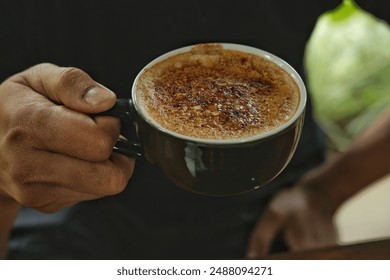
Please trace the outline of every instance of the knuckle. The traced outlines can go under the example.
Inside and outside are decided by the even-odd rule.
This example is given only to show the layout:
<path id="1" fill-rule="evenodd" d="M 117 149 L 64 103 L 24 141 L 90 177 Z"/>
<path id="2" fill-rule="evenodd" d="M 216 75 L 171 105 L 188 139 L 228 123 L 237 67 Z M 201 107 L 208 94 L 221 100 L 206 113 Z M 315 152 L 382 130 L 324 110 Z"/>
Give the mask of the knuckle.
<path id="1" fill-rule="evenodd" d="M 32 104 L 21 104 L 21 106 L 14 108 L 12 112 L 8 110 L 8 119 L 7 124 L 8 132 L 12 132 L 14 129 L 18 132 L 25 131 L 31 131 L 32 118 L 36 113 L 36 106 Z"/>
<path id="2" fill-rule="evenodd" d="M 116 181 L 115 182 L 111 182 L 111 183 L 107 185 L 106 190 L 107 195 L 115 195 L 121 193 L 124 189 L 126 187 L 120 184 Z"/>
<path id="3" fill-rule="evenodd" d="M 47 71 L 51 71 L 53 69 L 58 67 L 58 66 L 52 63 L 49 63 L 45 62 L 43 63 L 39 63 L 29 68 L 24 72 L 21 72 L 27 76 L 25 76 L 29 81 L 29 77 L 34 77 L 34 78 L 38 77 L 43 73 Z"/>
<path id="4" fill-rule="evenodd" d="M 44 199 L 43 199 L 31 194 L 32 191 L 24 191 L 22 196 L 19 198 L 18 202 L 22 205 L 26 207 L 32 208 L 44 213 L 48 214 L 57 212 L 63 208 L 62 206 L 54 202 L 49 202 Z"/>
<path id="5" fill-rule="evenodd" d="M 11 147 L 14 146 L 19 146 L 17 147 L 24 145 L 29 142 L 30 138 L 31 138 L 28 131 L 25 129 L 21 127 L 17 127 L 10 129 L 7 134 L 6 139 L 7 146 Z"/>
<path id="6" fill-rule="evenodd" d="M 95 133 L 94 137 L 90 137 L 90 138 L 92 142 L 89 146 L 91 150 L 92 151 L 89 151 L 91 155 L 93 155 L 95 160 L 98 161 L 102 161 L 107 159 L 111 156 L 112 152 L 113 146 L 112 140 L 110 136 L 106 134 L 101 132 L 96 132 L 98 133 Z"/>
<path id="7" fill-rule="evenodd" d="M 72 82 L 79 77 L 83 75 L 84 72 L 80 69 L 75 67 L 65 67 L 60 73 L 58 77 L 58 81 L 61 82 Z"/>
<path id="8" fill-rule="evenodd" d="M 0 161 L 0 165 L 3 175 L 7 176 L 9 182 L 16 187 L 20 187 L 24 186 L 30 182 L 35 174 L 35 173 L 30 164 L 31 160 L 29 160 L 29 149 L 31 136 L 23 129 L 14 128 L 9 131 L 3 144 L 1 150 L 2 160 Z"/>
<path id="9" fill-rule="evenodd" d="M 116 171 L 111 178 L 112 182 L 111 183 L 111 188 L 115 195 L 116 194 L 121 193 L 125 188 L 127 184 L 127 180 L 125 180 L 125 177 L 122 171 L 118 169 L 116 169 L 117 173 Z"/>
<path id="10" fill-rule="evenodd" d="M 32 134 L 36 135 L 38 134 L 49 135 L 53 133 L 55 129 L 52 125 L 53 121 L 53 120 L 57 120 L 57 115 L 56 117 L 55 111 L 57 107 L 55 106 L 49 106 L 47 107 L 41 107 L 36 108 L 36 110 L 30 114 L 31 121 L 30 130 L 32 130 Z"/>
<path id="11" fill-rule="evenodd" d="M 58 76 L 57 80 L 57 84 L 62 88 L 66 88 L 71 87 L 71 88 L 75 87 L 77 88 L 81 86 L 84 87 L 86 86 L 83 83 L 83 82 L 87 76 L 87 74 L 82 70 L 78 68 L 74 67 L 67 67 L 62 70 Z"/>
<path id="12" fill-rule="evenodd" d="M 63 205 L 59 202 L 61 202 L 61 198 L 56 198 L 47 194 L 47 193 L 40 188 L 42 185 L 39 183 L 24 183 L 23 185 L 19 185 L 14 188 L 14 199 L 20 204 L 26 207 L 32 208 L 42 212 L 49 213 L 56 212 L 63 208 Z"/>
<path id="13" fill-rule="evenodd" d="M 39 201 L 35 194 L 34 193 L 28 185 L 20 185 L 16 188 L 14 197 L 18 202 L 18 203 L 26 207 L 34 208 L 38 205 Z"/>
<path id="14" fill-rule="evenodd" d="M 11 180 L 13 184 L 20 190 L 16 193 L 24 197 L 25 193 L 25 191 L 28 192 L 30 183 L 32 182 L 33 174 L 32 172 L 29 172 L 29 168 L 23 164 L 19 163 L 16 163 L 12 169 L 10 173 Z"/>
<path id="15" fill-rule="evenodd" d="M 98 144 L 98 155 L 104 159 L 108 159 L 110 156 L 112 152 L 113 147 L 111 139 L 108 136 L 104 135 L 97 140 Z"/>
<path id="16" fill-rule="evenodd" d="M 41 198 L 43 198 L 37 195 L 35 185 L 40 182 L 41 172 L 40 168 L 30 164 L 31 160 L 28 160 L 29 156 L 20 156 L 16 155 L 14 159 L 8 162 L 8 166 L 6 168 L 6 172 L 8 177 L 8 181 L 12 187 L 15 196 L 21 204 L 30 206 L 32 201 L 37 201 L 38 197 L 40 202 Z"/>
<path id="17" fill-rule="evenodd" d="M 6 172 L 10 180 L 14 185 L 18 186 L 22 186 L 29 182 L 30 178 L 29 179 L 31 173 L 29 172 L 29 168 L 26 163 L 26 160 L 18 155 L 13 154 L 13 157 L 2 164 L 3 171 Z"/>
<path id="18" fill-rule="evenodd" d="M 119 172 L 112 172 L 112 169 L 111 172 L 106 172 L 106 174 L 102 177 L 104 178 L 101 182 L 101 188 L 104 192 L 105 195 L 115 195 L 120 193 L 125 189 L 126 185 L 123 181 L 123 175 Z"/>
<path id="19" fill-rule="evenodd" d="M 55 107 L 46 107 L 34 106 L 30 108 L 24 108 L 24 110 L 20 110 L 18 117 L 14 118 L 10 124 L 6 138 L 8 144 L 13 145 L 31 145 L 32 143 L 37 141 L 37 137 L 42 134 L 46 135 L 52 133 L 54 128 L 50 127 L 49 123 L 53 116 L 53 112 Z"/>

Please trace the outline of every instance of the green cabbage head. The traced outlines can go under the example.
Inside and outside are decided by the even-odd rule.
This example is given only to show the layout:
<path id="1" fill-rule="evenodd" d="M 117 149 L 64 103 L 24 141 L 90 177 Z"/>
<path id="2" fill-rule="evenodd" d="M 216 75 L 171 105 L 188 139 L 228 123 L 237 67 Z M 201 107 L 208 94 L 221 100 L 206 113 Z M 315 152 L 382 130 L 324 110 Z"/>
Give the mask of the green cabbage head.
<path id="1" fill-rule="evenodd" d="M 315 117 L 327 133 L 333 145 L 340 150 L 347 148 L 350 144 L 386 107 L 390 106 L 390 31 L 388 23 L 379 19 L 357 6 L 353 0 L 344 0 L 342 4 L 334 10 L 321 15 L 318 20 L 305 49 L 305 68 L 307 76 L 307 84 L 312 96 L 314 107 Z"/>

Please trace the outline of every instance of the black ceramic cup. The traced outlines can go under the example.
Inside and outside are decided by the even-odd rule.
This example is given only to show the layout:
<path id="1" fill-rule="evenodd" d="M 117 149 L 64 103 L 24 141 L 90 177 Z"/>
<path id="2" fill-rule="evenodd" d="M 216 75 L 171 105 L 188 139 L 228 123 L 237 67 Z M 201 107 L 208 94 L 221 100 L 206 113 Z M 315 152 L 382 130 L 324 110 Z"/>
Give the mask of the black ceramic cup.
<path id="1" fill-rule="evenodd" d="M 102 114 L 122 118 L 122 134 L 126 139 L 122 138 L 117 144 L 114 151 L 139 159 L 144 159 L 160 168 L 167 177 L 178 186 L 190 191 L 203 194 L 220 196 L 238 194 L 261 188 L 279 174 L 286 166 L 292 157 L 298 144 L 303 124 L 306 101 L 306 91 L 303 81 L 294 69 L 287 63 L 281 59 L 265 51 L 244 45 L 222 43 L 222 48 L 236 50 L 257 55 L 274 63 L 283 69 L 292 77 L 299 89 L 300 99 L 298 107 L 291 119 L 274 129 L 251 137 L 236 139 L 213 140 L 190 137 L 173 132 L 162 127 L 155 121 L 149 117 L 137 99 L 137 86 L 144 71 L 159 62 L 177 54 L 190 51 L 194 46 L 184 47 L 165 54 L 152 61 L 140 71 L 133 84 L 131 99 L 119 99 L 113 109 Z M 127 128 L 135 128 L 135 137 L 126 135 Z"/>

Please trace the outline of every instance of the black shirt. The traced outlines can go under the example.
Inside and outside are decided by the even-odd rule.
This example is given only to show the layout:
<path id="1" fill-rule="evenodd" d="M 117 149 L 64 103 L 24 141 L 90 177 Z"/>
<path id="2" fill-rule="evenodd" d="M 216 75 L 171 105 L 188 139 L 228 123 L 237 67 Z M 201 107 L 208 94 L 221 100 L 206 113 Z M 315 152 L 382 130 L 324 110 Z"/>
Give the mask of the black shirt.
<path id="1" fill-rule="evenodd" d="M 63 66 L 79 67 L 91 75 L 94 79 L 110 88 L 120 97 L 129 97 L 132 81 L 143 66 L 156 57 L 175 48 L 202 42 L 228 42 L 245 44 L 271 52 L 287 61 L 302 74 L 302 60 L 305 44 L 320 14 L 337 6 L 339 1 L 296 1 L 254 0 L 224 1 L 220 0 L 114 1 L 25 1 L 12 0 L 0 2 L 0 81 L 13 74 L 40 62 L 49 62 Z M 184 259 L 243 258 L 249 233 L 267 201 L 278 189 L 292 184 L 307 170 L 321 163 L 323 159 L 324 144 L 321 132 L 313 121 L 309 102 L 301 142 L 293 159 L 284 172 L 268 185 L 256 191 L 243 195 L 224 198 L 202 196 L 185 191 L 172 184 L 157 169 L 145 162 L 137 162 L 134 173 L 125 191 L 118 195 L 80 204 L 53 214 L 42 214 L 30 209 L 22 209 L 12 232 L 9 258 L 38 259 Z"/>

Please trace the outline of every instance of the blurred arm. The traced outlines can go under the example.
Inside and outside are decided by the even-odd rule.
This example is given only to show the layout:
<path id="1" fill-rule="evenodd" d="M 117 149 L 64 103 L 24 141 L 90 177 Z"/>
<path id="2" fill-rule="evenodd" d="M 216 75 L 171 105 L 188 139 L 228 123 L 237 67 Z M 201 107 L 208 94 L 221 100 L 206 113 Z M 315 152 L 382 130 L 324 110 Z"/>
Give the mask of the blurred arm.
<path id="1" fill-rule="evenodd" d="M 250 237 L 247 254 L 247 258 L 255 258 L 270 253 L 272 242 L 278 234 L 281 234 L 290 251 L 326 247 L 336 244 L 337 238 L 332 219 L 336 211 L 343 202 L 362 189 L 390 172 L 390 110 L 388 110 L 369 128 L 361 135 L 347 151 L 327 160 L 324 164 L 308 173 L 291 188 L 280 191 L 271 201 L 255 226 Z"/>
<path id="2" fill-rule="evenodd" d="M 312 187 L 319 187 L 322 193 L 328 196 L 333 203 L 333 208 L 337 209 L 343 202 L 366 186 L 375 181 L 390 173 L 390 108 L 378 118 L 376 122 L 365 131 L 352 145 L 346 152 L 340 154 L 329 160 L 319 168 L 307 175 L 302 182 L 306 185 Z"/>

